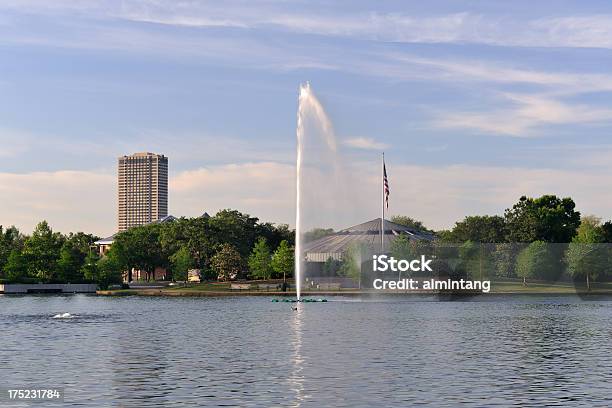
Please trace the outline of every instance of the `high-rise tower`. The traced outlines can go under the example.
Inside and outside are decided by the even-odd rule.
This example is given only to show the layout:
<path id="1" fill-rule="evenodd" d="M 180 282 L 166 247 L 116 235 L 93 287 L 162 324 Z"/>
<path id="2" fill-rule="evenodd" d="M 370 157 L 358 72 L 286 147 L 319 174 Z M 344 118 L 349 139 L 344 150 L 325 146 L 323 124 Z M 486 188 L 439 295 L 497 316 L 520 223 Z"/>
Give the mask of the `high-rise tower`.
<path id="1" fill-rule="evenodd" d="M 118 231 L 124 231 L 133 226 L 141 225 L 156 221 L 168 215 L 168 157 L 158 154 L 148 153 L 138 153 L 128 156 L 122 156 L 118 160 Z"/>

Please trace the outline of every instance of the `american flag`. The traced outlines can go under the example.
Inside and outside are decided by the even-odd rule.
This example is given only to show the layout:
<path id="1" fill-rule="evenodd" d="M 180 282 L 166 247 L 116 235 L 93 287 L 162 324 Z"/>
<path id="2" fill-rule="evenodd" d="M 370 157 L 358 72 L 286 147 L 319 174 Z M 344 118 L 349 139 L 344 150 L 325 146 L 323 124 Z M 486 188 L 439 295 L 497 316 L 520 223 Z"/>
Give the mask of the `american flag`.
<path id="1" fill-rule="evenodd" d="M 384 191 L 386 207 L 388 210 L 389 202 L 389 191 L 390 193 L 385 163 L 384 164 L 384 159 L 383 162 L 383 177 Z"/>

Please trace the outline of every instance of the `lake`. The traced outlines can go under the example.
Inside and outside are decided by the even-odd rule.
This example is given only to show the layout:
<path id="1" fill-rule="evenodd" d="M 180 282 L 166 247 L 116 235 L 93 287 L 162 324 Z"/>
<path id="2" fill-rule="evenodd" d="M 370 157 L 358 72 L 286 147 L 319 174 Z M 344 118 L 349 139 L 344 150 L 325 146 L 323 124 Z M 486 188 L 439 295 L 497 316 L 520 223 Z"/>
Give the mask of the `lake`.
<path id="1" fill-rule="evenodd" d="M 410 406 L 452 407 L 513 406 L 612 406 L 612 297 L 585 301 L 573 296 L 483 296 L 442 303 L 431 297 L 365 299 L 330 297 L 328 303 L 306 303 L 294 312 L 288 303 L 273 303 L 266 297 L 189 298 L 140 297 L 42 296 L 0 296 L 0 388 L 21 387 L 60 387 L 65 389 L 65 404 L 38 403 L 32 406 L 140 407 L 185 406 L 286 406 L 303 407 Z M 66 312 L 76 316 L 71 319 L 52 319 L 53 315 Z M 26 406 L 4 401 L 3 406 Z"/>

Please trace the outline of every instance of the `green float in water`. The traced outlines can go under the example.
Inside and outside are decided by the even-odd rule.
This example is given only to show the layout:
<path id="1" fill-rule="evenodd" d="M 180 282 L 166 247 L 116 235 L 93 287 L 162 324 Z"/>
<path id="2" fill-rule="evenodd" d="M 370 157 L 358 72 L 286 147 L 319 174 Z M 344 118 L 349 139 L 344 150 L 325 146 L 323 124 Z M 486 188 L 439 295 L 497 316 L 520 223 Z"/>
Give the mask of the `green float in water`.
<path id="1" fill-rule="evenodd" d="M 320 298 L 318 299 L 304 298 L 300 300 L 299 299 L 299 302 L 304 303 L 312 303 L 327 302 L 327 299 Z M 274 302 L 293 303 L 297 303 L 298 301 L 297 299 L 290 299 L 284 298 L 282 299 L 273 299 L 270 301 Z"/>

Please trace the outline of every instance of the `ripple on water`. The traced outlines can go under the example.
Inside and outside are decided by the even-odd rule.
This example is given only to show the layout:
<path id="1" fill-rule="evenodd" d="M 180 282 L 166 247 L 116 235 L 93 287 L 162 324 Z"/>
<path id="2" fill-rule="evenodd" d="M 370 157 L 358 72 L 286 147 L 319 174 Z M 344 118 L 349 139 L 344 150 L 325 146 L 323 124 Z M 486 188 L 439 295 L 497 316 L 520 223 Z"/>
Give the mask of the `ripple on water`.
<path id="1" fill-rule="evenodd" d="M 343 301 L 339 299 L 325 303 L 306 304 L 294 312 L 265 298 L 237 298 L 213 299 L 58 297 L 34 298 L 0 297 L 0 328 L 2 335 L 0 377 L 13 386 L 36 384 L 65 387 L 67 406 L 110 406 L 120 399 L 122 407 L 152 407 L 176 405 L 301 406 L 426 406 L 439 407 L 474 406 L 611 406 L 612 357 L 608 351 L 612 320 L 612 301 L 581 302 L 565 297 L 459 302 L 405 301 Z M 51 319 L 57 313 L 70 313 L 74 319 Z"/>

